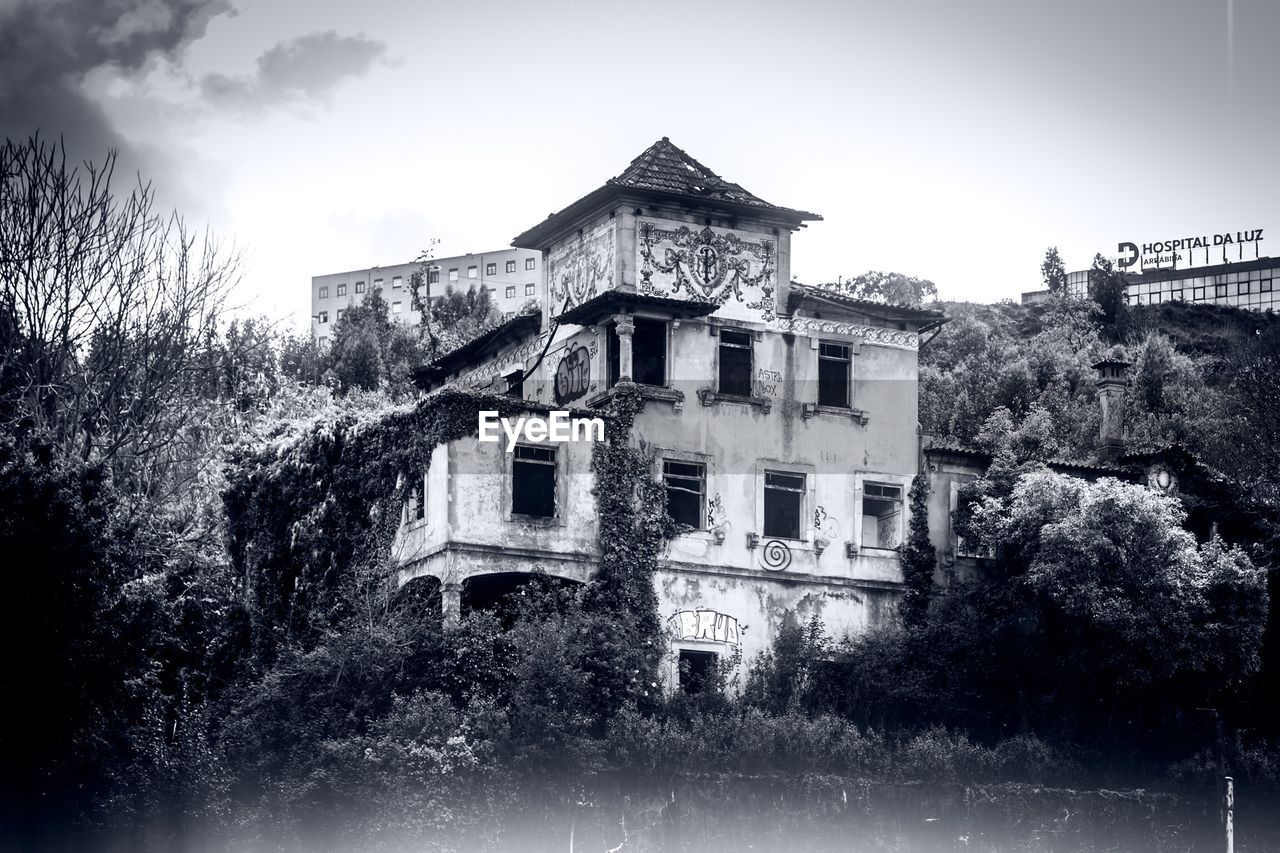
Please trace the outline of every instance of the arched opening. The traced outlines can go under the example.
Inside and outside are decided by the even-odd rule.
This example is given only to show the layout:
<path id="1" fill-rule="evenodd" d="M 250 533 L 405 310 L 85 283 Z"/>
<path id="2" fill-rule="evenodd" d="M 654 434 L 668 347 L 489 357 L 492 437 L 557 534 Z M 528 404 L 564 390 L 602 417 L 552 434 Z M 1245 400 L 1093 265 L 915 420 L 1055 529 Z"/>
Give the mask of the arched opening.
<path id="1" fill-rule="evenodd" d="M 522 608 L 533 607 L 544 610 L 559 610 L 567 606 L 576 606 L 576 593 L 583 585 L 577 581 L 540 572 L 505 572 L 477 575 L 469 578 L 463 583 L 461 605 L 463 614 L 474 612 L 490 612 L 497 616 L 504 625 L 511 625 Z"/>
<path id="2" fill-rule="evenodd" d="M 428 575 L 424 575 L 412 579 L 397 589 L 392 595 L 390 604 L 392 611 L 400 615 L 409 615 L 427 620 L 438 621 L 442 613 L 442 585 L 438 578 Z"/>

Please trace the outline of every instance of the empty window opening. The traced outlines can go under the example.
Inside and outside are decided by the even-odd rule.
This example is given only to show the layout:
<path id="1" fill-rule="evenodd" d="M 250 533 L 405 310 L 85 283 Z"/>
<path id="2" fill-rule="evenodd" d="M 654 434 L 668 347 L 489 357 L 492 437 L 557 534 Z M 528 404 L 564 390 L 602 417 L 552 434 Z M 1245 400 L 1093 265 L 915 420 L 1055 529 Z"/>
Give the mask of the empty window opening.
<path id="1" fill-rule="evenodd" d="M 889 549 L 899 549 L 902 539 L 902 514 L 903 506 L 901 486 L 875 483 L 864 483 L 862 501 L 862 547 Z"/>
<path id="2" fill-rule="evenodd" d="M 670 460 L 663 460 L 663 476 L 666 489 L 668 514 L 677 523 L 697 529 L 703 528 L 705 484 L 705 466 L 701 463 L 695 463 Z"/>
<path id="3" fill-rule="evenodd" d="M 752 334 L 748 331 L 731 330 L 722 328 L 719 333 L 719 391 L 723 394 L 742 396 L 752 396 Z"/>
<path id="4" fill-rule="evenodd" d="M 712 685 L 716 674 L 718 655 L 714 652 L 683 649 L 679 651 L 679 682 L 681 690 L 688 695 L 696 695 L 703 692 Z"/>
<path id="5" fill-rule="evenodd" d="M 765 471 L 764 509 L 764 533 L 765 537 L 797 539 L 801 538 L 801 524 L 803 501 L 806 484 L 805 474 Z"/>
<path id="6" fill-rule="evenodd" d="M 632 339 L 632 381 L 641 384 L 661 386 L 666 385 L 667 325 L 665 321 L 640 318 L 635 318 Z M 616 384 L 620 377 L 620 341 L 615 324 L 611 324 L 609 343 L 609 385 Z"/>
<path id="7" fill-rule="evenodd" d="M 556 506 L 555 496 L 556 478 L 556 450 L 552 447 L 518 445 L 514 450 L 512 490 L 512 513 L 517 514 L 542 517 L 554 517 Z"/>
<path id="8" fill-rule="evenodd" d="M 851 371 L 851 347 L 846 344 L 831 342 L 819 342 L 819 374 L 818 403 L 822 405 L 849 408 L 851 399 L 850 389 Z"/>

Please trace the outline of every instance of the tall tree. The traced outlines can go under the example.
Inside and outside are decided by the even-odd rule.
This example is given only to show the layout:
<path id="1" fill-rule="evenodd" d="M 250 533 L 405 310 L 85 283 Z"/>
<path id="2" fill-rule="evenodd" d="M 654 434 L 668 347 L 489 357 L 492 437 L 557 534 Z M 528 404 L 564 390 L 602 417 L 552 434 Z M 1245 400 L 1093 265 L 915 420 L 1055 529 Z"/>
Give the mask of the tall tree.
<path id="1" fill-rule="evenodd" d="M 20 142 L 6 139 L 0 150 L 0 334 L 4 339 L 0 362 L 0 423 L 10 429 L 42 430 L 73 456 L 109 465 L 119 486 L 142 495 L 164 479 L 148 469 L 165 458 L 190 425 L 196 400 L 206 391 L 210 364 L 203 359 L 202 338 L 222 311 L 227 292 L 237 278 L 237 262 L 208 235 L 195 236 L 177 214 L 163 215 L 155 211 L 150 185 L 140 185 L 123 197 L 112 190 L 115 153 L 108 153 L 100 165 L 68 166 L 64 148 L 33 138 Z"/>
<path id="2" fill-rule="evenodd" d="M 1056 245 L 1048 249 L 1041 267 L 1042 280 L 1051 293 L 1056 296 L 1062 296 L 1066 294 L 1067 280 L 1066 270 Z"/>

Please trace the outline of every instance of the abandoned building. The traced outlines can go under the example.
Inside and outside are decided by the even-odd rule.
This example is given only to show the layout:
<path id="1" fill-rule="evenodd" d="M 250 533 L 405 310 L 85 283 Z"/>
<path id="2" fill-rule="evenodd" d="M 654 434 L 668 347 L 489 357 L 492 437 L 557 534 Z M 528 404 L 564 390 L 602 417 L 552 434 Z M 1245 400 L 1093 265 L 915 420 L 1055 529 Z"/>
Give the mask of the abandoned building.
<path id="1" fill-rule="evenodd" d="M 906 531 L 906 496 L 921 461 L 917 419 L 917 359 L 919 342 L 946 320 L 939 312 L 862 302 L 791 282 L 791 235 L 820 216 L 767 202 L 723 179 L 664 138 L 637 157 L 622 173 L 514 239 L 513 246 L 543 253 L 540 311 L 524 313 L 417 372 L 426 391 L 449 385 L 515 394 L 542 408 L 594 410 L 606 405 L 619 381 L 634 381 L 645 399 L 633 431 L 657 453 L 655 476 L 666 483 L 670 512 L 685 530 L 669 543 L 655 583 L 671 646 L 667 676 L 674 685 L 681 669 L 698 671 L 714 656 L 749 658 L 768 648 L 780 627 L 819 617 L 834 634 L 857 633 L 894 618 L 903 583 L 899 549 Z M 598 557 L 589 442 L 521 443 L 509 455 L 503 443 L 483 444 L 473 438 L 439 445 L 396 542 L 401 584 L 425 577 L 438 579 L 446 618 L 456 618 L 469 598 L 536 572 L 585 583 Z"/>

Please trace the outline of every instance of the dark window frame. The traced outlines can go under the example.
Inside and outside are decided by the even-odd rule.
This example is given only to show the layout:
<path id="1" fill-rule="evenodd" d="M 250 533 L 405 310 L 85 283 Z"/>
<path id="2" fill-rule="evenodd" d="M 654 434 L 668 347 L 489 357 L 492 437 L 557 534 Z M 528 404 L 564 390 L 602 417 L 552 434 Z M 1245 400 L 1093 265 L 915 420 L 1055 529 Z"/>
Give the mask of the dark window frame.
<path id="1" fill-rule="evenodd" d="M 536 262 L 535 259 L 530 257 L 531 258 L 526 258 L 525 268 L 527 272 L 535 269 Z"/>
<path id="2" fill-rule="evenodd" d="M 707 466 L 705 462 L 689 460 L 673 457 L 662 458 L 662 479 L 666 493 L 668 514 L 677 522 L 696 530 L 706 530 L 706 520 Z M 678 518 L 676 513 L 672 512 L 673 493 L 682 510 L 681 515 L 686 515 L 689 511 L 688 505 L 689 499 L 682 496 L 692 495 L 695 506 L 692 511 L 695 521 L 692 523 L 685 518 Z"/>
<path id="3" fill-rule="evenodd" d="M 497 262 L 486 262 L 485 269 L 485 276 L 497 276 Z"/>
<path id="4" fill-rule="evenodd" d="M 554 519 L 559 515 L 559 461 L 556 447 L 536 444 L 517 444 L 512 453 L 511 512 L 513 516 Z M 532 494 L 526 490 L 546 488 L 544 469 L 550 469 L 550 495 Z"/>
<path id="5" fill-rule="evenodd" d="M 847 409 L 852 407 L 853 399 L 852 389 L 853 345 L 844 342 L 820 340 L 818 348 L 818 405 Z"/>
<path id="6" fill-rule="evenodd" d="M 754 355 L 754 333 L 749 330 L 722 328 L 718 332 L 719 342 L 718 349 L 717 392 L 728 396 L 752 397 L 753 385 Z M 745 373 L 742 369 L 742 359 L 745 352 Z"/>
<path id="7" fill-rule="evenodd" d="M 516 287 L 515 285 L 508 285 L 505 289 L 505 298 L 515 298 L 517 294 Z"/>
<path id="8" fill-rule="evenodd" d="M 766 538 L 801 540 L 804 536 L 805 502 L 809 479 L 805 472 L 771 469 L 765 469 L 764 474 L 763 516 L 762 531 Z M 787 505 L 794 500 L 794 511 Z"/>

